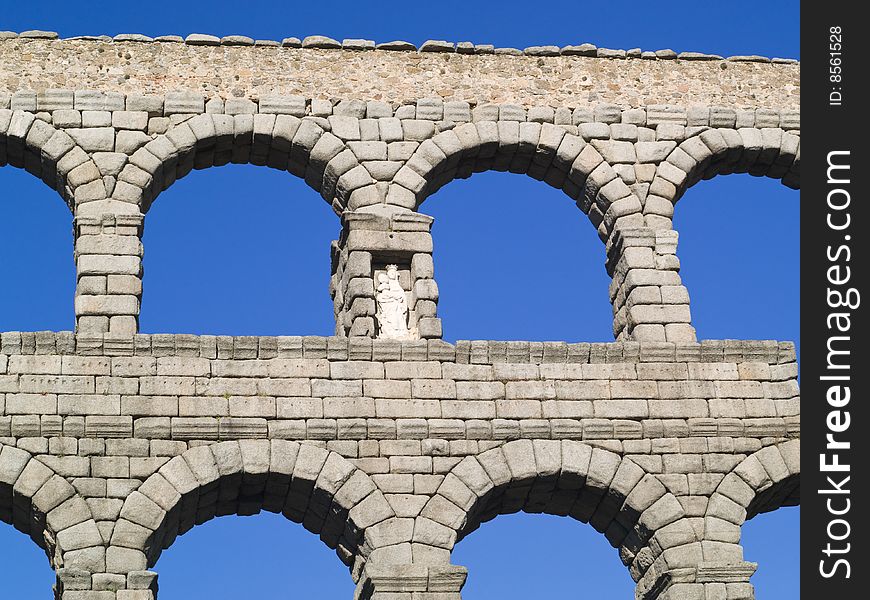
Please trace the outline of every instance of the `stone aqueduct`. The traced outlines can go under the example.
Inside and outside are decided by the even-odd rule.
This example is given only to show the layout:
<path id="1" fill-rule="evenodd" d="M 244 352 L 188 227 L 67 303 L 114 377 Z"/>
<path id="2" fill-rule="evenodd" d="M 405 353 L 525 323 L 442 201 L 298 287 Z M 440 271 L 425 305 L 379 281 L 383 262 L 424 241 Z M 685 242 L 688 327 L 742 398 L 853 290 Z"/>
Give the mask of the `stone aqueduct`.
<path id="1" fill-rule="evenodd" d="M 316 534 L 348 565 L 361 600 L 457 600 L 467 572 L 450 561 L 453 545 L 490 518 L 519 510 L 572 516 L 603 532 L 637 583 L 637 599 L 746 600 L 755 597 L 740 544 L 740 526 L 755 514 L 798 502 L 800 406 L 794 345 L 784 341 L 696 341 L 672 223 L 674 204 L 693 183 L 719 174 L 748 173 L 800 185 L 799 65 L 789 60 L 598 49 L 591 45 L 514 50 L 443 42 L 380 44 L 317 37 L 268 42 L 245 38 L 116 36 L 61 40 L 44 31 L 0 36 L 0 163 L 24 168 L 58 191 L 73 213 L 77 273 L 76 332 L 7 332 L 0 334 L 0 516 L 42 546 L 57 573 L 56 596 L 65 600 L 152 600 L 157 593 L 155 561 L 179 534 L 218 515 L 277 511 Z M 342 232 L 331 253 L 335 337 L 238 337 L 138 334 L 144 216 L 160 193 L 189 172 L 232 162 L 270 166 L 303 178 L 340 216 Z M 442 341 L 430 218 L 417 210 L 426 198 L 449 181 L 488 169 L 524 173 L 564 191 L 598 230 L 611 283 L 615 343 Z M 417 339 L 401 341 L 377 338 L 375 277 L 387 262 L 397 264 Z"/>

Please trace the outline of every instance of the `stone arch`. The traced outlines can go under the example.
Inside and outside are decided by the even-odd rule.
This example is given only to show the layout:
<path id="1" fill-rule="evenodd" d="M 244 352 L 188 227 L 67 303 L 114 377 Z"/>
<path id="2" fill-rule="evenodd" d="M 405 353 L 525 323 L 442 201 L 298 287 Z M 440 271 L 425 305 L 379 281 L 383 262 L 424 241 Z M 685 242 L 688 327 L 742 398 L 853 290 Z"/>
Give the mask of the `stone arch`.
<path id="1" fill-rule="evenodd" d="M 356 581 L 370 551 L 365 532 L 371 527 L 394 516 L 392 508 L 368 475 L 340 455 L 314 445 L 283 440 L 242 440 L 192 448 L 167 462 L 126 499 L 111 538 L 109 568 L 122 573 L 144 569 L 155 564 L 162 551 L 170 546 L 178 535 L 217 516 L 230 515 L 253 515 L 262 510 L 283 514 L 319 536 L 350 567 Z"/>
<path id="2" fill-rule="evenodd" d="M 743 549 L 740 543 L 741 527 L 745 521 L 759 513 L 799 503 L 800 439 L 794 439 L 779 444 L 765 447 L 747 457 L 722 479 L 708 501 L 704 516 L 685 519 L 697 531 L 698 543 L 682 545 L 655 557 L 638 583 L 636 598 L 656 598 L 662 591 L 670 586 L 691 588 L 695 584 L 711 581 L 727 572 L 728 581 L 741 590 L 741 597 L 754 597 L 749 579 L 757 565 L 743 561 Z"/>
<path id="3" fill-rule="evenodd" d="M 709 539 L 738 542 L 740 538 L 740 528 L 744 522 L 763 512 L 768 512 L 784 506 L 794 506 L 800 504 L 800 439 L 794 439 L 775 445 L 767 446 L 745 458 L 728 474 L 724 477 L 711 497 L 705 517 L 705 530 Z"/>
<path id="4" fill-rule="evenodd" d="M 800 484 L 800 438 L 762 448 L 747 457 L 722 479 L 710 497 L 703 517 L 701 550 L 695 570 L 686 572 L 656 560 L 638 586 L 638 590 L 656 590 L 662 583 L 685 578 L 687 582 L 703 582 L 712 573 L 728 573 L 729 580 L 740 586 L 747 597 L 754 597 L 749 579 L 756 569 L 756 564 L 743 562 L 743 551 L 740 542 L 742 525 L 757 514 L 799 504 Z"/>
<path id="5" fill-rule="evenodd" d="M 568 516 L 592 525 L 616 548 L 635 581 L 642 577 L 651 563 L 660 555 L 680 551 L 680 547 L 697 542 L 694 531 L 685 519 L 682 505 L 653 474 L 648 473 L 634 461 L 609 451 L 573 440 L 516 440 L 474 456 L 466 457 L 451 470 L 414 523 L 412 545 L 415 563 L 419 555 L 447 562 L 455 543 L 473 531 L 481 524 L 499 515 L 520 511 Z"/>
<path id="6" fill-rule="evenodd" d="M 56 570 L 64 568 L 78 568 L 93 572 L 103 569 L 105 565 L 105 551 L 101 535 L 88 505 L 67 480 L 45 464 L 24 450 L 0 443 L 0 520 L 8 523 L 28 536 L 45 551 L 52 567 Z"/>
<path id="7" fill-rule="evenodd" d="M 466 123 L 437 134 L 421 143 L 412 156 L 393 178 L 387 201 L 416 210 L 423 201 L 447 183 L 457 178 L 467 178 L 474 173 L 492 170 L 526 174 L 565 192 L 589 218 L 602 240 L 607 241 L 619 220 L 620 227 L 644 227 L 641 202 L 591 143 L 559 126 L 548 123 L 509 121 L 500 120 Z"/>
<path id="8" fill-rule="evenodd" d="M 299 118 L 291 115 L 257 114 L 230 115 L 205 113 L 194 116 L 147 143 L 135 152 L 120 174 L 113 193 L 114 198 L 139 205 L 144 214 L 160 193 L 192 170 L 224 165 L 230 163 L 261 165 L 287 171 L 301 178 L 327 201 L 339 216 L 347 206 L 351 192 L 374 185 L 374 181 L 343 141 L 313 118 Z"/>
<path id="9" fill-rule="evenodd" d="M 0 109 L 0 167 L 7 164 L 27 170 L 59 193 L 71 211 L 76 212 L 77 208 L 85 203 L 105 200 L 107 195 L 100 171 L 92 159 L 75 141 L 69 134 L 38 118 L 32 113 L 20 110 Z"/>
<path id="10" fill-rule="evenodd" d="M 672 150 L 665 160 L 659 164 L 644 205 L 644 214 L 649 222 L 658 221 L 649 215 L 666 218 L 668 224 L 672 218 L 674 206 L 687 189 L 701 180 L 724 174 L 742 173 L 779 179 L 789 188 L 800 189 L 800 135 L 778 128 L 742 128 L 738 129 L 708 128 L 684 140 Z"/>

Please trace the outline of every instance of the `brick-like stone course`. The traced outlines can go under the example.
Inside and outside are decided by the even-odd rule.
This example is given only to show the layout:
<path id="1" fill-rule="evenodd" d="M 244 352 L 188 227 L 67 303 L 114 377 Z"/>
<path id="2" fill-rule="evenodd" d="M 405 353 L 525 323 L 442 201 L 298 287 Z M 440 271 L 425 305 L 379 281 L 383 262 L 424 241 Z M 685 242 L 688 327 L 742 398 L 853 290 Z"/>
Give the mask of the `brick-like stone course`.
<path id="1" fill-rule="evenodd" d="M 0 508 L 16 522 L 19 506 L 3 500 L 3 481 L 38 507 L 47 502 L 45 528 L 69 563 L 91 568 L 91 583 L 77 567 L 65 566 L 60 576 L 95 593 L 102 578 L 141 577 L 160 549 L 145 540 L 172 540 L 185 513 L 173 513 L 200 481 L 223 481 L 225 451 L 265 461 L 258 469 L 277 477 L 275 460 L 293 460 L 285 452 L 316 454 L 308 479 L 342 491 L 341 480 L 330 484 L 329 461 L 378 495 L 377 506 L 346 504 L 363 537 L 339 541 L 339 556 L 358 569 L 407 545 L 412 562 L 438 564 L 474 522 L 509 509 L 509 498 L 485 500 L 493 485 L 521 486 L 524 478 L 546 476 L 549 451 L 565 494 L 533 490 L 518 506 L 560 507 L 605 529 L 620 527 L 612 541 L 621 545 L 627 523 L 620 524 L 619 508 L 588 507 L 567 478 L 574 468 L 598 477 L 632 506 L 652 508 L 669 496 L 673 506 L 648 519 L 723 519 L 739 525 L 747 516 L 721 488 L 739 466 L 767 457 L 782 464 L 777 473 L 758 468 L 793 492 L 794 468 L 783 463 L 782 451 L 798 441 L 800 421 L 794 346 L 771 342 L 637 343 L 588 344 L 514 342 L 508 355 L 504 342 L 402 343 L 374 340 L 361 346 L 354 338 L 273 337 L 237 338 L 210 336 L 137 335 L 126 342 L 81 334 L 0 333 L 0 448 Z M 279 505 L 292 518 L 305 522 L 312 507 L 289 508 L 296 479 L 290 479 L 290 496 L 276 505 L 269 495 L 251 496 L 251 510 Z M 606 455 L 617 475 L 605 476 L 581 457 L 577 468 L 566 463 L 567 451 Z M 651 577 L 643 559 L 623 556 L 641 586 Z M 214 515 L 244 510 L 244 502 L 203 508 Z M 488 465 L 495 457 L 507 461 L 507 482 Z M 623 468 L 633 473 L 618 493 L 613 487 Z M 402 518 L 418 524 L 405 533 Z M 666 523 L 647 522 L 654 532 Z M 86 549 L 100 560 L 82 557 Z M 756 492 L 743 497 L 747 507 Z"/>

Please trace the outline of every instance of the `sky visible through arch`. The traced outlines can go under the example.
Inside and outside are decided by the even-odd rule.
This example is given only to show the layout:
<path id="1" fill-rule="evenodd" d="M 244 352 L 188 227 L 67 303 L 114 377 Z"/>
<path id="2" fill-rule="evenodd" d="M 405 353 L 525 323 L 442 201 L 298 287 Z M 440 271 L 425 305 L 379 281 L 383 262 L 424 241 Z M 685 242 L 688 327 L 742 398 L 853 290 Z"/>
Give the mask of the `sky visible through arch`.
<path id="1" fill-rule="evenodd" d="M 184 3 L 155 0 L 145 8 L 129 3 L 91 1 L 86 8 L 66 2 L 19 3 L 4 8 L 0 30 L 50 29 L 64 36 L 119 33 L 244 35 L 264 39 L 320 34 L 342 38 L 472 41 L 512 47 L 591 42 L 603 47 L 684 50 L 722 54 L 754 54 L 799 58 L 797 2 L 659 3 L 516 2 L 362 3 L 236 2 Z M 145 290 L 142 309 L 142 331 L 244 334 L 330 334 L 333 310 L 328 296 L 329 242 L 338 235 L 339 221 L 317 194 L 289 174 L 251 166 L 229 166 L 190 174 L 161 195 L 145 220 Z M 603 247 L 583 214 L 561 193 L 525 176 L 484 172 L 446 186 L 423 204 L 421 211 L 434 216 L 436 276 L 442 294 L 439 309 L 448 339 L 608 340 L 612 338 Z M 691 295 L 693 319 L 701 338 L 798 339 L 798 194 L 771 180 L 732 175 L 698 183 L 677 205 L 676 217 L 683 280 Z M 272 515 L 220 518 L 193 529 L 165 551 L 158 565 L 162 600 L 253 598 L 351 598 L 353 586 L 347 571 L 331 551 L 300 526 Z M 633 586 L 613 549 L 590 526 L 556 517 L 518 514 L 498 517 L 457 545 L 453 560 L 470 568 L 465 600 L 540 598 L 631 598 Z M 57 195 L 26 172 L 8 167 L 0 169 L 0 330 L 72 329 L 73 268 L 70 214 Z M 799 508 L 757 516 L 744 527 L 745 557 L 762 565 L 753 580 L 759 600 L 781 600 L 797 598 Z M 0 521 L 0 599 L 48 599 L 53 576 L 41 551 L 26 537 Z"/>

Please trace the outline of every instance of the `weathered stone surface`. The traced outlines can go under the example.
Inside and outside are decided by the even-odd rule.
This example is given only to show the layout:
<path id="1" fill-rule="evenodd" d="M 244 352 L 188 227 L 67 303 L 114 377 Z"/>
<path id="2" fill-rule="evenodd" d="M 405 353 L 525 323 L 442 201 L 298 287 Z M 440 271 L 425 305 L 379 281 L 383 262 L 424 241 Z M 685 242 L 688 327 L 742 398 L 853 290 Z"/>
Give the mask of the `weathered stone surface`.
<path id="1" fill-rule="evenodd" d="M 87 152 L 109 152 L 114 151 L 115 130 L 110 127 L 94 127 L 83 129 L 68 129 L 67 132 L 80 147 Z"/>
<path id="2" fill-rule="evenodd" d="M 341 43 L 329 37 L 317 35 L 309 36 L 303 39 L 301 44 L 303 48 L 337 49 L 341 47 Z"/>
<path id="3" fill-rule="evenodd" d="M 625 104 L 624 99 L 670 98 L 669 102 L 686 106 L 701 104 L 747 108 L 757 106 L 798 108 L 798 67 L 789 63 L 728 61 L 729 69 L 719 69 L 717 60 L 663 60 L 678 57 L 674 51 L 656 51 L 657 60 L 629 59 L 623 62 L 596 58 L 600 51 L 588 43 L 559 49 L 560 56 L 544 56 L 555 68 L 545 70 L 534 65 L 539 56 L 514 56 L 499 48 L 485 58 L 491 62 L 470 66 L 473 72 L 468 77 L 465 65 L 446 63 L 428 53 L 429 49 L 454 52 L 456 47 L 450 42 L 428 42 L 420 48 L 425 51 L 411 59 L 415 46 L 406 42 L 389 42 L 375 45 L 378 49 L 395 51 L 355 54 L 363 63 L 338 60 L 327 55 L 307 61 L 305 70 L 288 71 L 280 57 L 260 58 L 255 47 L 223 45 L 224 54 L 209 54 L 210 70 L 188 69 L 180 57 L 188 52 L 209 52 L 212 48 L 188 44 L 221 44 L 221 38 L 192 34 L 186 44 L 137 44 L 136 59 L 142 67 L 125 79 L 93 74 L 85 68 L 89 64 L 105 64 L 106 70 L 122 69 L 124 58 L 112 50 L 113 41 L 7 38 L 0 49 L 0 64 L 17 66 L 0 73 L 0 90 L 12 92 L 22 89 L 63 88 L 73 79 L 79 88 L 140 94 L 162 94 L 177 90 L 201 90 L 210 96 L 223 93 L 216 81 L 231 81 L 243 98 L 275 94 L 320 98 L 319 89 L 339 89 L 351 79 L 358 88 L 352 97 L 374 97 L 375 90 L 388 94 L 390 102 L 404 103 L 438 96 L 438 90 L 452 89 L 456 100 L 496 101 L 531 106 L 541 103 L 535 81 L 546 81 L 551 106 L 567 104 L 575 89 L 585 89 L 584 74 L 594 69 L 601 81 L 608 81 L 594 90 L 602 102 Z M 57 71 L 65 74 L 64 84 L 42 81 L 33 74 L 43 72 L 40 61 L 44 51 L 23 53 L 19 48 L 23 45 L 63 48 L 58 54 L 73 62 Z M 341 42 L 320 36 L 307 38 L 309 48 L 341 48 Z M 404 77 L 398 86 L 384 79 L 419 63 L 419 73 Z M 676 92 L 668 73 L 687 84 L 687 92 Z M 522 86 L 509 74 L 533 70 Z M 282 43 L 287 49 L 303 46 L 297 38 L 288 38 Z M 235 82 L 232 72 L 250 69 L 250 74 Z M 374 67 L 376 60 L 389 62 L 382 70 Z M 364 78 L 348 76 L 355 71 L 369 74 Z"/>
<path id="4" fill-rule="evenodd" d="M 207 34 L 200 34 L 194 33 L 187 36 L 184 40 L 186 44 L 191 45 L 214 46 L 220 45 L 221 39 L 215 36 Z"/>
<path id="5" fill-rule="evenodd" d="M 800 409 L 794 348 L 777 342 L 695 341 L 688 290 L 680 279 L 673 205 L 689 185 L 722 172 L 768 174 L 799 186 L 800 138 L 797 67 L 789 62 L 656 52 L 576 46 L 499 49 L 465 42 L 387 43 L 314 37 L 271 42 L 237 36 L 156 39 L 135 35 L 59 41 L 35 33 L 1 37 L 0 110 L 0 159 L 32 170 L 62 192 L 75 212 L 77 333 L 0 332 L 0 516 L 56 543 L 66 597 L 151 600 L 154 574 L 143 570 L 177 534 L 218 514 L 281 513 L 315 533 L 381 593 L 457 594 L 465 575 L 447 568 L 454 543 L 493 515 L 523 510 L 573 516 L 601 530 L 645 589 L 660 563 L 695 570 L 708 585 L 725 586 L 746 575 L 738 545 L 740 525 L 757 512 L 798 502 Z M 241 337 L 137 334 L 141 298 L 144 214 L 162 191 L 193 169 L 244 161 L 290 171 L 318 191 L 340 217 L 343 231 L 332 247 L 330 288 L 336 313 L 336 337 Z M 492 169 L 526 173 L 566 192 L 590 218 L 604 242 L 617 343 L 443 342 L 431 218 L 417 211 L 421 201 L 453 179 Z M 384 305 L 401 301 L 402 339 L 385 339 Z M 129 51 L 138 68 L 123 80 L 102 74 L 126 68 L 116 55 Z M 52 66 L 63 55 L 63 82 L 34 56 Z M 68 90 L 73 76 L 87 89 Z M 595 92 L 592 104 L 575 90 Z M 288 71 L 288 59 L 305 65 Z"/>

